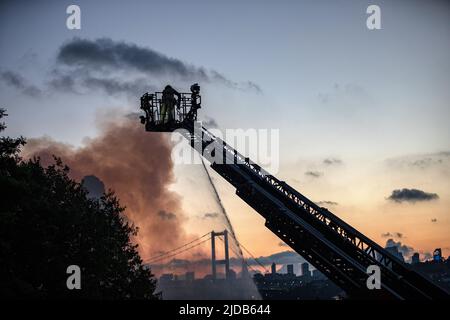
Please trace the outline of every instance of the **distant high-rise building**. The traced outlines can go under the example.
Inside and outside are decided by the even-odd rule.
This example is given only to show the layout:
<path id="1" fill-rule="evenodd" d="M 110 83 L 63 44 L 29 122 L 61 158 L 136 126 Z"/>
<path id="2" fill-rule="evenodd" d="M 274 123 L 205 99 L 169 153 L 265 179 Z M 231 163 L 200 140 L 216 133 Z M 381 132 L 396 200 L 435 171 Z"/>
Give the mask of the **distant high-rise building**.
<path id="1" fill-rule="evenodd" d="M 105 192 L 105 186 L 103 182 L 100 179 L 93 175 L 89 175 L 84 177 L 81 182 L 82 186 L 85 188 L 88 193 L 87 197 L 93 199 L 100 199 L 101 197 Z"/>
<path id="2" fill-rule="evenodd" d="M 438 262 L 442 262 L 442 252 L 441 248 L 436 248 L 433 253 L 433 261 Z"/>
<path id="3" fill-rule="evenodd" d="M 186 272 L 185 279 L 187 281 L 194 281 L 195 279 L 195 272 Z"/>
<path id="4" fill-rule="evenodd" d="M 288 264 L 287 267 L 287 274 L 292 275 L 294 275 L 294 271 L 293 264 Z"/>
<path id="5" fill-rule="evenodd" d="M 247 266 L 247 262 L 243 259 L 242 260 L 242 265 L 241 274 L 241 278 L 245 278 L 249 277 L 249 274 Z"/>
<path id="6" fill-rule="evenodd" d="M 309 264 L 306 262 L 301 264 L 302 276 L 305 276 L 310 277 L 311 275 L 310 271 L 309 270 Z"/>
<path id="7" fill-rule="evenodd" d="M 166 273 L 168 274 L 162 274 L 161 278 L 160 276 L 160 281 L 170 281 L 174 279 L 174 274 L 170 273 Z"/>
<path id="8" fill-rule="evenodd" d="M 404 262 L 404 258 L 402 253 L 399 251 L 397 246 L 392 246 L 384 248 L 393 255 L 399 259 L 403 262 Z"/>
<path id="9" fill-rule="evenodd" d="M 415 252 L 412 256 L 411 261 L 412 264 L 416 264 L 420 263 L 420 260 L 419 253 Z"/>
<path id="10" fill-rule="evenodd" d="M 273 262 L 271 266 L 271 272 L 273 275 L 276 274 L 276 264 Z"/>
<path id="11" fill-rule="evenodd" d="M 312 272 L 312 276 L 314 280 L 325 280 L 326 278 L 326 276 L 318 270 L 316 269 L 315 268 Z"/>

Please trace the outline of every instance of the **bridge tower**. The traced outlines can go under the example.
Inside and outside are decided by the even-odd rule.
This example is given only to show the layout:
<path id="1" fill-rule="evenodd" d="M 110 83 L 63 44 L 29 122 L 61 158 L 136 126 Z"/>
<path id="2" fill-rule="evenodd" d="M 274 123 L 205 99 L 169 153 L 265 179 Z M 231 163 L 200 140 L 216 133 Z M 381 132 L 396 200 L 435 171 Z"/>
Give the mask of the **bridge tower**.
<path id="1" fill-rule="evenodd" d="M 212 251 L 211 255 L 212 267 L 212 277 L 215 281 L 217 277 L 217 271 L 216 266 L 219 264 L 224 264 L 225 266 L 225 273 L 226 279 L 229 279 L 230 273 L 229 253 L 228 236 L 228 232 L 229 231 L 225 230 L 221 232 L 217 232 L 213 231 L 211 233 L 211 247 Z M 224 248 L 224 252 L 225 256 L 223 260 L 217 260 L 216 257 L 215 238 L 222 236 L 223 236 Z"/>

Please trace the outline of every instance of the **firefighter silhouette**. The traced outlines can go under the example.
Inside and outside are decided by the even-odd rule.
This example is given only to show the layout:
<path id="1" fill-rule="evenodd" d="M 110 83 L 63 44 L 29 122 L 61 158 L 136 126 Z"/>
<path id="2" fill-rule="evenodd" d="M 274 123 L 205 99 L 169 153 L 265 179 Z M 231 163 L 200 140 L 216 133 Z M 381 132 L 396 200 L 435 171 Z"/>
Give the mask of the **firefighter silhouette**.
<path id="1" fill-rule="evenodd" d="M 173 122 L 175 118 L 175 106 L 179 107 L 181 100 L 181 94 L 169 85 L 167 85 L 164 89 L 162 93 L 161 110 L 161 122 L 164 124 Z"/>

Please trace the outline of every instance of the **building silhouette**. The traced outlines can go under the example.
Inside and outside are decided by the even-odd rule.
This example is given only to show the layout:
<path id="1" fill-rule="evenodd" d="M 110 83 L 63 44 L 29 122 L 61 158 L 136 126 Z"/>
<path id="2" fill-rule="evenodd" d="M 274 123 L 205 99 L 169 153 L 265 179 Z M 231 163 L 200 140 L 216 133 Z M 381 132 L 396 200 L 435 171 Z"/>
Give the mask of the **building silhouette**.
<path id="1" fill-rule="evenodd" d="M 302 263 L 301 266 L 302 276 L 306 277 L 310 277 L 311 275 L 310 271 L 309 270 L 309 265 L 306 261 L 305 263 Z"/>
<path id="2" fill-rule="evenodd" d="M 271 268 L 271 274 L 274 275 L 277 273 L 276 270 L 276 264 L 274 263 L 272 263 Z"/>
<path id="3" fill-rule="evenodd" d="M 292 275 L 294 275 L 294 271 L 293 264 L 288 264 L 287 267 L 287 274 Z"/>
<path id="4" fill-rule="evenodd" d="M 399 259 L 403 262 L 404 262 L 404 258 L 402 253 L 399 251 L 397 246 L 389 246 L 391 247 L 386 247 L 385 250 L 386 250 Z"/>

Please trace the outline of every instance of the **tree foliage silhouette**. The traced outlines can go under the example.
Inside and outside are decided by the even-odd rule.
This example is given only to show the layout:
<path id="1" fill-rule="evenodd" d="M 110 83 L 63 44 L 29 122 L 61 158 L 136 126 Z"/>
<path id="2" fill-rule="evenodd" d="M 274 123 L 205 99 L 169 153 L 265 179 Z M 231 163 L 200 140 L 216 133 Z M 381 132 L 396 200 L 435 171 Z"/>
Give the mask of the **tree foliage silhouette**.
<path id="1" fill-rule="evenodd" d="M 0 137 L 0 297 L 37 298 L 152 299 L 158 298 L 155 292 L 156 281 L 150 271 L 144 267 L 135 246 L 129 239 L 139 231 L 121 215 L 124 209 L 112 192 L 104 195 L 99 199 L 87 198 L 87 191 L 78 183 L 68 177 L 69 169 L 61 160 L 55 157 L 55 163 L 47 167 L 43 167 L 38 158 L 25 161 L 19 157 L 20 148 L 26 144 L 25 138 Z M 66 285 L 66 281 L 69 276 L 66 272 L 68 265 L 78 265 L 81 270 L 81 290 L 69 290 Z M 0 119 L 6 116 L 5 110 L 0 108 Z M 3 121 L 0 125 L 0 132 L 6 128 Z"/>

